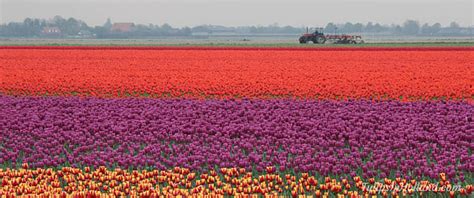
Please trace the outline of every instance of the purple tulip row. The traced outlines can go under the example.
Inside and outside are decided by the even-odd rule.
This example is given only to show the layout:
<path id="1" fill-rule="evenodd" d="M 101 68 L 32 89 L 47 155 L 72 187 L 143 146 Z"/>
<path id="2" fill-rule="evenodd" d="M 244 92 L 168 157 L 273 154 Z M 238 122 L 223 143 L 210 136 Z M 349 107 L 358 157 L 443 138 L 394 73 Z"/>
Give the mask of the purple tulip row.
<path id="1" fill-rule="evenodd" d="M 439 173 L 444 172 L 451 178 L 465 179 L 463 174 L 474 172 L 474 140 L 473 105 L 459 102 L 419 102 L 405 103 L 393 101 L 376 102 L 368 101 L 345 101 L 341 102 L 327 101 L 263 100 L 197 100 L 175 99 L 164 100 L 150 99 L 88 99 L 52 97 L 45 98 L 0 96 L 0 163 L 4 166 L 15 166 L 24 161 L 35 167 L 52 167 L 67 164 L 97 166 L 101 165 L 140 168 L 151 167 L 161 169 L 177 166 L 200 170 L 212 167 L 243 167 L 249 170 L 263 171 L 267 166 L 275 166 L 281 171 L 311 172 L 323 175 L 345 175 L 369 177 L 379 177 L 402 176 L 410 178 L 430 177 L 437 178 Z"/>

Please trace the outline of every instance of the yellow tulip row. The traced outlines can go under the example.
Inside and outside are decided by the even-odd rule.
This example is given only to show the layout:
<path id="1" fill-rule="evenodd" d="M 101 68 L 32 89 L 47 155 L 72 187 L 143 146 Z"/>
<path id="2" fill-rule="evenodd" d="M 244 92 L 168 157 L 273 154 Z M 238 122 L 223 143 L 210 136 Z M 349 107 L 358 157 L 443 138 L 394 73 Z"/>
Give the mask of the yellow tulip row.
<path id="1" fill-rule="evenodd" d="M 68 167 L 64 167 L 58 170 L 49 169 L 28 169 L 28 165 L 24 164 L 22 169 L 0 169 L 0 197 L 28 196 L 49 197 L 99 197 L 132 196 L 145 197 L 180 196 L 187 197 L 192 196 L 196 197 L 251 196 L 263 195 L 269 197 L 291 196 L 296 197 L 302 196 L 323 197 L 368 197 L 379 196 L 386 197 L 391 196 L 396 197 L 406 195 L 429 193 L 445 193 L 453 197 L 457 195 L 469 196 L 474 190 L 473 185 L 465 185 L 455 191 L 452 185 L 444 174 L 440 174 L 440 180 L 436 183 L 425 181 L 408 180 L 399 178 L 393 179 L 386 178 L 381 181 L 377 181 L 373 178 L 369 178 L 366 184 L 360 177 L 338 180 L 334 178 L 326 177 L 319 183 L 317 178 L 306 173 L 297 176 L 288 174 L 282 175 L 275 173 L 274 167 L 268 167 L 265 174 L 255 175 L 241 168 L 222 168 L 218 170 L 211 170 L 205 173 L 198 174 L 187 169 L 177 167 L 168 171 L 151 170 L 131 171 L 120 169 L 109 170 L 104 166 L 92 171 L 89 167 L 83 169 Z"/>

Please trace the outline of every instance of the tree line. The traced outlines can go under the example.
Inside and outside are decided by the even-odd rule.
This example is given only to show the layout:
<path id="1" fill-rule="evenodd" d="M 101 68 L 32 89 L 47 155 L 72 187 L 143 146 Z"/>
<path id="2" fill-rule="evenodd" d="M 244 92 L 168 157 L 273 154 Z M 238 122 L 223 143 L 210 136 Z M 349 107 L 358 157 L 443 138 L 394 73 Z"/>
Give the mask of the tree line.
<path id="1" fill-rule="evenodd" d="M 203 25 L 192 27 L 175 28 L 168 24 L 159 25 L 151 24 L 146 25 L 140 24 L 133 25 L 133 29 L 129 31 L 123 32 L 112 31 L 113 24 L 109 18 L 103 25 L 94 27 L 87 25 L 84 21 L 73 18 L 64 18 L 60 16 L 56 16 L 51 19 L 26 18 L 23 22 L 12 22 L 0 25 L 0 37 L 60 37 L 64 38 L 77 37 L 108 38 L 141 38 L 152 37 L 181 36 L 185 37 L 194 36 L 227 35 L 255 35 L 264 34 L 268 35 L 277 34 L 300 34 L 308 29 L 304 27 L 280 26 L 277 24 L 273 24 L 266 26 L 249 26 L 231 27 L 211 25 Z M 388 25 L 370 22 L 365 24 L 348 22 L 343 24 L 329 23 L 324 27 L 313 28 L 309 28 L 310 31 L 319 30 L 329 34 L 354 33 L 366 34 L 366 33 L 390 35 L 431 36 L 472 36 L 474 32 L 474 27 L 461 27 L 457 22 L 452 22 L 447 26 L 443 26 L 439 23 L 430 24 L 426 23 L 422 24 L 415 20 L 409 20 L 399 25 L 396 24 Z M 54 27 L 60 31 L 53 34 L 44 31 L 45 29 Z"/>

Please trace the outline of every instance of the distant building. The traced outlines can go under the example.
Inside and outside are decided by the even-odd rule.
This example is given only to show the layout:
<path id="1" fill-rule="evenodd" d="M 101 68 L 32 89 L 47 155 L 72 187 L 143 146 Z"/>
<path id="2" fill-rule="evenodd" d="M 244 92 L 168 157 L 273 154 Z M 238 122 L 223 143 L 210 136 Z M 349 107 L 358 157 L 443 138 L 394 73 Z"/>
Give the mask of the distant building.
<path id="1" fill-rule="evenodd" d="M 111 31 L 116 32 L 129 32 L 133 31 L 134 27 L 135 27 L 134 23 L 114 23 L 111 28 Z"/>
<path id="2" fill-rule="evenodd" d="M 91 32 L 87 30 L 80 30 L 77 35 L 79 38 L 91 38 L 96 37 L 94 36 L 96 35 Z"/>
<path id="3" fill-rule="evenodd" d="M 61 31 L 58 27 L 54 27 L 49 26 L 45 27 L 44 27 L 42 31 L 42 34 L 47 35 L 55 36 L 56 35 L 61 35 L 62 32 Z"/>

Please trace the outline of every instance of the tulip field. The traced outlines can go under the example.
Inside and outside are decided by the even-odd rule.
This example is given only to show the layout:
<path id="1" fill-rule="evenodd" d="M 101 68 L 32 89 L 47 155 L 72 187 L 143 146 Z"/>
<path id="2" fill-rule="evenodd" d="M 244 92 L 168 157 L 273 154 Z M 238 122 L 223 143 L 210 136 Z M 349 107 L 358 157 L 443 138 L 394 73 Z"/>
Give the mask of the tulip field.
<path id="1" fill-rule="evenodd" d="M 474 47 L 423 47 L 307 48 L 244 47 L 0 47 L 0 197 L 31 196 L 52 197 L 114 197 L 119 196 L 142 197 L 222 197 L 226 196 L 313 197 L 471 197 L 474 193 L 474 105 Z"/>
<path id="2" fill-rule="evenodd" d="M 270 48 L 240 48 L 228 50 L 224 48 L 184 48 L 180 49 L 164 48 L 135 50 L 128 48 L 82 48 L 78 47 L 65 50 L 43 49 L 16 49 L 12 47 L 2 50 L 1 62 L 3 73 L 0 92 L 10 95 L 33 95 L 42 96 L 46 95 L 67 96 L 94 96 L 110 98 L 136 97 L 213 99 L 245 98 L 260 99 L 282 98 L 333 99 L 391 99 L 407 101 L 440 99 L 449 100 L 472 100 L 473 93 L 472 82 L 472 63 L 472 48 L 448 48 L 444 51 L 434 47 L 427 50 L 401 48 L 398 52 L 391 48 L 376 52 L 373 48 L 354 49 L 350 51 L 337 48 L 324 50 L 284 49 L 277 50 Z"/>

